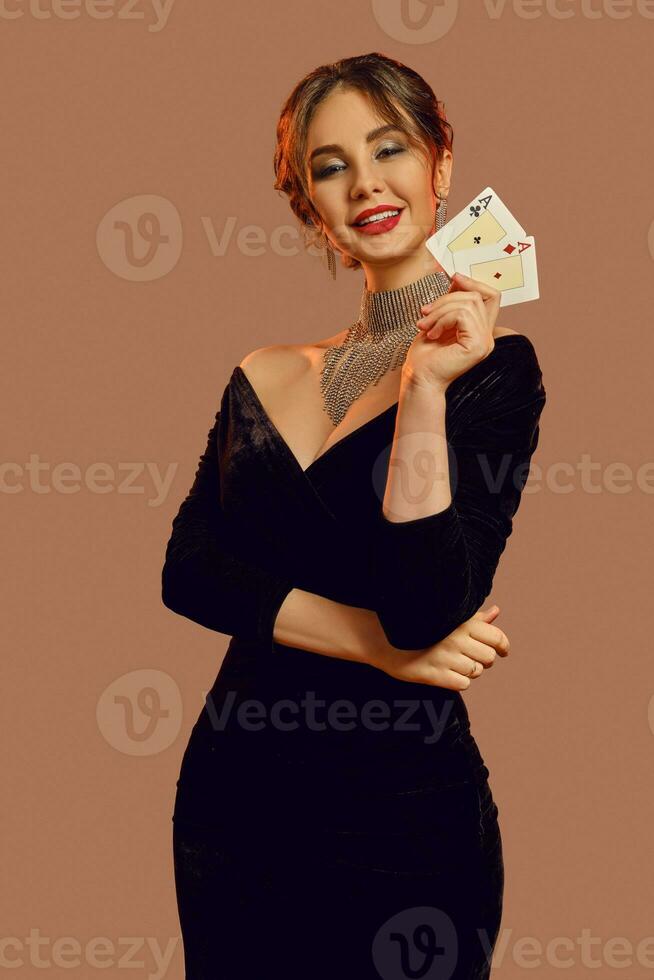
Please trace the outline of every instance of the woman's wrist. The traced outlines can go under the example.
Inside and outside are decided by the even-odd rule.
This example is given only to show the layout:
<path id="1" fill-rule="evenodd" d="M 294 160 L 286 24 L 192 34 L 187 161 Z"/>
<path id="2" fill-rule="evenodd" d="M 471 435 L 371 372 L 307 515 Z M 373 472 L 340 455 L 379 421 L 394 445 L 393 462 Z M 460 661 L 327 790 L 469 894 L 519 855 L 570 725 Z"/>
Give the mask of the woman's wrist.
<path id="1" fill-rule="evenodd" d="M 445 399 L 448 383 L 440 381 L 417 374 L 413 368 L 405 364 L 402 368 L 401 372 L 400 391 L 400 397 L 405 394 L 411 396 L 416 393 L 419 395 L 425 393 L 432 398 L 441 397 Z"/>
<path id="2" fill-rule="evenodd" d="M 358 661 L 381 670 L 385 671 L 391 658 L 397 654 L 397 650 L 390 643 L 382 627 L 377 612 L 364 608 L 350 609 L 354 615 L 352 621 L 353 627 L 350 633 L 354 646 L 353 655 Z"/>

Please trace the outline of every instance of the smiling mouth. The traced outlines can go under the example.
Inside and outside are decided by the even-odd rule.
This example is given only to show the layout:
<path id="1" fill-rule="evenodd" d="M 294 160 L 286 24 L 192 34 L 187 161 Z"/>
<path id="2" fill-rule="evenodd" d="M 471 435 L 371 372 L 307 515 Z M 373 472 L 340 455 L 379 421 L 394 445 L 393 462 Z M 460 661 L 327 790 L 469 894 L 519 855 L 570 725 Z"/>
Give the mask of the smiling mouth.
<path id="1" fill-rule="evenodd" d="M 377 213 L 362 220 L 362 221 L 353 223 L 353 227 L 363 227 L 370 224 L 374 224 L 397 216 L 401 213 L 402 209 L 389 209 L 385 211 Z"/>

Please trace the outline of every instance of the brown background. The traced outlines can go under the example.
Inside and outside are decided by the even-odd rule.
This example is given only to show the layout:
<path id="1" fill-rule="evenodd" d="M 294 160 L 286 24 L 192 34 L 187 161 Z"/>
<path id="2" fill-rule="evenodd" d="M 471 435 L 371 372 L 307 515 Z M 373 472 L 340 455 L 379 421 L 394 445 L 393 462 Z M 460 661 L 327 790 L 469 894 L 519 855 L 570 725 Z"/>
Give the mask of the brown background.
<path id="1" fill-rule="evenodd" d="M 634 979 L 652 975 L 651 491 L 637 485 L 636 470 L 651 460 L 653 198 L 651 193 L 654 8 L 634 3 L 507 4 L 500 17 L 490 3 L 464 3 L 444 37 L 410 43 L 383 26 L 393 4 L 219 3 L 178 0 L 160 31 L 150 4 L 114 5 L 111 18 L 42 3 L 50 19 L 15 0 L 19 18 L 0 17 L 2 70 L 4 789 L 2 934 L 22 944 L 34 928 L 49 940 L 40 955 L 53 965 L 39 976 L 97 976 L 83 949 L 94 937 L 105 936 L 117 947 L 105 978 L 123 975 L 121 937 L 153 937 L 163 947 L 178 936 L 169 821 L 182 750 L 229 641 L 173 614 L 160 601 L 160 573 L 171 521 L 189 487 L 228 376 L 250 349 L 322 338 L 350 324 L 358 311 L 362 276 L 339 268 L 335 284 L 318 258 L 303 253 L 298 239 L 287 256 L 270 241 L 280 226 L 295 226 L 286 201 L 271 188 L 275 124 L 284 96 L 307 70 L 340 57 L 379 49 L 424 74 L 442 100 L 456 132 L 450 217 L 487 184 L 503 196 L 528 233 L 537 236 L 541 300 L 501 311 L 499 323 L 529 335 L 536 346 L 548 395 L 529 486 L 490 597 L 513 648 L 465 697 L 499 808 L 506 868 L 505 910 L 494 963 L 504 980 L 526 975 L 524 938 L 533 936 L 543 951 L 525 956 L 532 978 L 552 974 L 556 954 L 571 963 L 566 975 Z M 133 232 L 144 209 L 158 214 L 168 241 L 141 267 L 105 215 L 115 206 Z M 117 680 L 145 668 L 169 713 L 150 740 L 132 737 L 148 720 L 137 711 L 139 677 Z M 72 969 L 54 964 L 56 939 L 72 937 L 82 946 L 81 963 Z M 80 489 L 67 493 L 52 470 L 60 462 L 79 466 Z M 615 462 L 632 468 L 622 493 L 601 485 Z M 11 946 L 5 956 L 21 960 L 16 977 L 37 975 L 27 946 Z M 258 256 L 237 243 L 241 227 L 255 225 L 264 240 Z M 151 952 L 138 947 L 130 977 L 156 976 Z M 209 228 L 236 227 L 223 255 L 211 250 Z M 172 484 L 158 499 L 150 474 L 174 466 Z M 46 464 L 39 493 L 25 468 L 32 453 Z M 105 463 L 104 494 L 84 479 L 93 463 Z M 595 464 L 592 493 L 576 469 L 585 453 Z M 111 699 L 114 681 L 136 711 L 132 730 L 126 708 Z M 165 977 L 182 977 L 180 939 Z M 130 490 L 122 485 L 126 464 L 138 464 Z M 546 953 L 547 944 L 562 936 L 569 947 Z M 598 939 L 584 958 L 582 932 Z M 171 203 L 145 207 L 149 194 Z M 136 257 L 148 249 L 137 233 Z M 434 5 L 434 18 L 454 5 Z"/>

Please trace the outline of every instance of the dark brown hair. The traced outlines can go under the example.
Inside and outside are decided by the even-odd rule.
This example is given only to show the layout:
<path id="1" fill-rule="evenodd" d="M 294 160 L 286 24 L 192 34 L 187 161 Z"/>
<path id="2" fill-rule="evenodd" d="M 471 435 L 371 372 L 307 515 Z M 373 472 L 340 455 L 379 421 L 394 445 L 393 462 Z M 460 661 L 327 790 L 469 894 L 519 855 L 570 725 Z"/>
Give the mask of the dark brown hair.
<path id="1" fill-rule="evenodd" d="M 446 119 L 443 103 L 437 99 L 432 89 L 418 73 L 398 61 L 377 52 L 350 57 L 314 69 L 295 86 L 283 106 L 277 125 L 277 141 L 274 155 L 275 189 L 288 195 L 291 208 L 304 227 L 320 225 L 320 218 L 311 201 L 307 177 L 306 155 L 308 129 L 318 106 L 334 90 L 349 87 L 367 95 L 382 119 L 403 129 L 411 145 L 429 154 L 432 161 L 432 175 L 444 149 L 451 150 L 454 136 L 452 127 Z M 341 263 L 349 268 L 360 268 L 360 263 L 349 255 L 341 254 Z"/>

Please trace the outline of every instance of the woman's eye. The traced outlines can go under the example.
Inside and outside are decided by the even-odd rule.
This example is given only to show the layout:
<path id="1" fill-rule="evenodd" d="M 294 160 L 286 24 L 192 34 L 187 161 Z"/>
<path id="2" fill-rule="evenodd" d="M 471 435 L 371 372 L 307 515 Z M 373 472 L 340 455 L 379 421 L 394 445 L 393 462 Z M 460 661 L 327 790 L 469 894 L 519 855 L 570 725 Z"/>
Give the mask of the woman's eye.
<path id="1" fill-rule="evenodd" d="M 384 153 L 388 153 L 392 155 L 399 153 L 404 152 L 404 147 L 386 147 L 380 152 L 379 156 L 382 156 Z"/>
<path id="2" fill-rule="evenodd" d="M 333 164 L 318 172 L 317 177 L 319 179 L 325 178 L 329 176 L 333 173 L 338 172 L 344 168 L 344 165 Z M 397 146 L 395 147 L 385 147 L 378 153 L 377 158 L 383 157 L 385 155 L 391 156 L 405 151 L 404 147 Z"/>
<path id="3" fill-rule="evenodd" d="M 336 172 L 338 170 L 343 168 L 336 165 L 332 165 L 319 172 L 317 176 L 320 178 L 328 177 L 332 172 Z"/>

